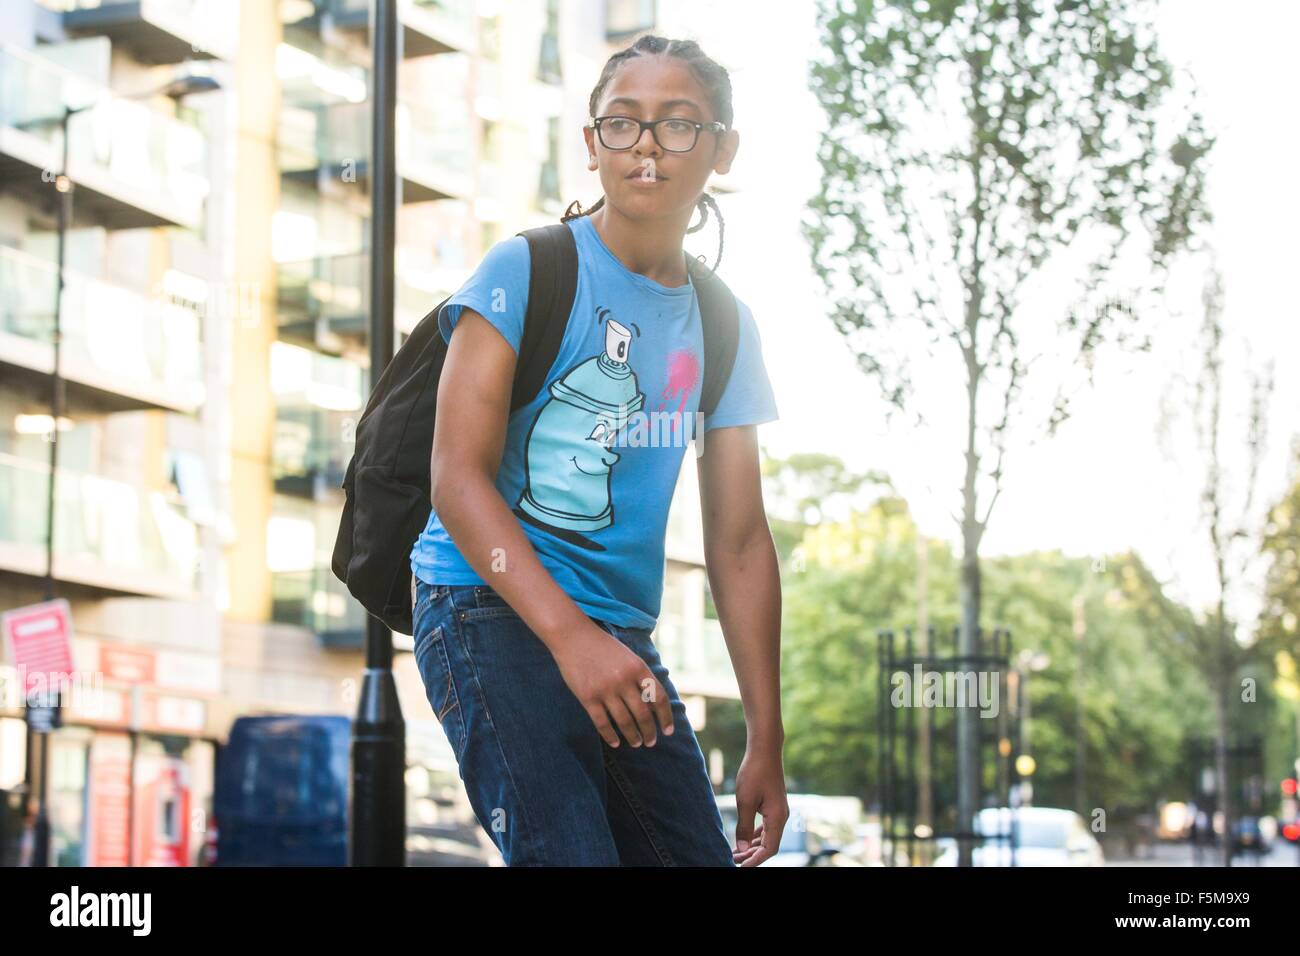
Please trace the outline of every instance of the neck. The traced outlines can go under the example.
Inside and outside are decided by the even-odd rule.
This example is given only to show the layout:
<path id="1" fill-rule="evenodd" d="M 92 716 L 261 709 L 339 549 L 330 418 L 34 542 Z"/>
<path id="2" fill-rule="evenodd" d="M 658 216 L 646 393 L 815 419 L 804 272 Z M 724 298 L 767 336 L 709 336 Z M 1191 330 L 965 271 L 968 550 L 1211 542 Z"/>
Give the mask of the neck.
<path id="1" fill-rule="evenodd" d="M 688 277 L 682 246 L 682 242 L 693 208 L 688 208 L 684 213 L 647 222 L 630 220 L 606 203 L 589 216 L 600 238 L 620 262 L 630 271 L 643 275 L 660 284 L 672 288 L 686 285 Z"/>

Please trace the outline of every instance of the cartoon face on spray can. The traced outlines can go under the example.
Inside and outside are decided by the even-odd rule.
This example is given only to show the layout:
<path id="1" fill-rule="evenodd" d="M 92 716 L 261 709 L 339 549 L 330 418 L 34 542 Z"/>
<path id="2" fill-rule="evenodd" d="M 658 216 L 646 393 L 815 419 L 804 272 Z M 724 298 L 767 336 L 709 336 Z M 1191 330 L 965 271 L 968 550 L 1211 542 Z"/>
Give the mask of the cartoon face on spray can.
<path id="1" fill-rule="evenodd" d="M 608 527 L 614 522 L 610 490 L 612 468 L 620 457 L 611 447 L 620 430 L 645 401 L 628 360 L 632 335 L 629 330 L 611 318 L 606 323 L 605 351 L 576 365 L 549 386 L 551 397 L 540 409 L 529 432 L 526 447 L 526 482 L 515 510 L 520 517 L 564 539 L 596 551 L 604 548 L 584 535 Z"/>

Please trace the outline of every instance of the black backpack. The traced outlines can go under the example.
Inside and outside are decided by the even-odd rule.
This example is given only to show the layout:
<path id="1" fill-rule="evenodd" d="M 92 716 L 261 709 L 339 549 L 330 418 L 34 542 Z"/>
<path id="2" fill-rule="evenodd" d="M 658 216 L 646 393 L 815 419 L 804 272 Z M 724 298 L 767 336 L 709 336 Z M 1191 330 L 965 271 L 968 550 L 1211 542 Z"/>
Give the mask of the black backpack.
<path id="1" fill-rule="evenodd" d="M 409 556 L 431 513 L 430 465 L 438 383 L 448 347 L 436 323 L 445 298 L 416 325 L 375 384 L 355 431 L 355 447 L 341 486 L 346 496 L 332 558 L 332 571 L 367 610 L 392 630 L 407 634 L 413 631 Z M 522 231 L 530 251 L 530 280 L 523 335 L 512 389 L 511 414 L 525 405 L 540 392 L 556 358 L 574 302 L 578 276 L 578 256 L 570 226 L 558 223 Z M 717 276 L 687 254 L 687 263 L 699 300 L 703 326 L 704 374 L 699 409 L 706 417 L 715 410 L 733 366 L 738 344 L 738 311 L 733 294 Z"/>

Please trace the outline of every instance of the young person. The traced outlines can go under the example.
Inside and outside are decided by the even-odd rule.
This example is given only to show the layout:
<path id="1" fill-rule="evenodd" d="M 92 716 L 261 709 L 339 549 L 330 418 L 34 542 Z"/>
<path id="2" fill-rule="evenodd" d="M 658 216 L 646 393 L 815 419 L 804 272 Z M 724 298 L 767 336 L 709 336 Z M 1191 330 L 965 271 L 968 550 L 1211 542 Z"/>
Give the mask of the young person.
<path id="1" fill-rule="evenodd" d="M 411 555 L 416 660 L 428 698 L 450 742 L 477 817 L 510 865 L 757 865 L 776 852 L 787 817 L 779 694 L 780 575 L 762 500 L 755 425 L 778 417 L 754 320 L 742 302 L 736 362 L 714 413 L 699 421 L 703 453 L 698 458 L 707 572 L 742 696 L 749 740 L 735 780 L 740 817 L 734 849 L 722 825 L 700 746 L 651 637 L 662 599 L 667 514 L 698 408 L 703 375 L 702 320 L 681 244 L 694 210 L 719 212 L 703 189 L 711 172 L 727 173 L 738 148 L 727 72 L 692 43 L 645 36 L 609 59 L 590 97 L 591 122 L 584 128 L 590 170 L 598 171 L 605 196 L 590 209 L 565 215 L 579 254 L 576 301 L 545 389 L 512 415 L 508 410 L 529 290 L 529 249 L 521 235 L 497 243 L 437 318 L 449 348 L 440 379 L 431 468 L 432 514 Z"/>

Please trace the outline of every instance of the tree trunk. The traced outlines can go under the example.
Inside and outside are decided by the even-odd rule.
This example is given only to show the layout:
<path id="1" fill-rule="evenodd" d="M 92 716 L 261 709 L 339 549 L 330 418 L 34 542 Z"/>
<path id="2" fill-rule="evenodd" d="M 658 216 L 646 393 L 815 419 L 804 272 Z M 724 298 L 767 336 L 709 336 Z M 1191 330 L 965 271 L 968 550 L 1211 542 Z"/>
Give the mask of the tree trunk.
<path id="1" fill-rule="evenodd" d="M 1230 659 L 1223 615 L 1223 603 L 1221 598 L 1218 620 L 1219 656 L 1223 665 L 1214 682 L 1214 693 L 1216 716 L 1216 762 L 1217 784 L 1220 796 L 1219 805 L 1222 815 L 1224 828 L 1222 851 L 1223 866 L 1231 867 L 1234 846 L 1233 827 L 1233 801 L 1230 787 L 1228 753 L 1230 742 L 1230 730 L 1228 718 L 1228 696 L 1232 684 L 1233 674 L 1227 665 Z"/>
<path id="2" fill-rule="evenodd" d="M 919 711 L 918 769 L 917 780 L 917 822 L 932 833 L 934 829 L 931 766 L 931 714 L 929 708 L 923 707 Z M 918 563 L 917 584 L 917 620 L 920 654 L 924 658 L 929 658 L 934 651 L 930 640 L 928 606 L 928 539 L 917 530 L 917 559 Z M 1300 728 L 1300 716 L 1296 725 Z M 927 661 L 927 669 L 932 665 Z"/>
<path id="3" fill-rule="evenodd" d="M 966 832 L 972 828 L 979 805 L 980 792 L 977 712 L 972 701 L 967 701 L 967 706 L 957 708 L 957 743 L 958 811 L 961 829 Z M 975 669 L 976 639 L 979 617 L 980 591 L 980 572 L 978 558 L 978 536 L 966 533 L 962 564 L 960 593 L 962 620 L 959 636 L 959 658 L 955 666 L 960 671 Z M 973 840 L 959 840 L 959 866 L 971 866 Z M 973 513 L 973 500 L 970 505 Z"/>

